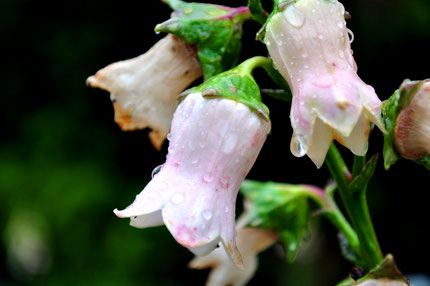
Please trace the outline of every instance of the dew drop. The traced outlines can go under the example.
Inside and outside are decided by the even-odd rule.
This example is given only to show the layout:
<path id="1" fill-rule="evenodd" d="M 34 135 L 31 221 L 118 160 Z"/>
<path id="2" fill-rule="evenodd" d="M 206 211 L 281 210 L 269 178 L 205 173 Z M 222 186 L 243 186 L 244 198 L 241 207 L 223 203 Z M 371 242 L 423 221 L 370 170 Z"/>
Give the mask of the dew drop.
<path id="1" fill-rule="evenodd" d="M 171 133 L 168 133 L 167 136 L 167 140 L 169 140 L 170 142 L 171 138 Z"/>
<path id="2" fill-rule="evenodd" d="M 184 195 L 181 193 L 175 193 L 172 197 L 171 199 L 173 203 L 178 204 L 182 203 L 184 199 Z"/>
<path id="3" fill-rule="evenodd" d="M 337 25 L 340 29 L 343 28 L 343 22 L 342 21 L 338 21 L 337 24 Z"/>
<path id="4" fill-rule="evenodd" d="M 354 36 L 353 32 L 349 29 L 347 29 L 348 34 L 350 43 L 352 43 L 354 40 Z"/>
<path id="5" fill-rule="evenodd" d="M 305 51 L 303 51 L 301 55 L 302 55 L 303 58 L 307 58 L 308 57 L 308 53 Z"/>
<path id="6" fill-rule="evenodd" d="M 196 159 L 194 159 L 190 162 L 194 165 L 198 163 L 198 160 Z"/>
<path id="7" fill-rule="evenodd" d="M 155 31 L 155 34 L 158 34 L 156 35 L 160 34 L 160 31 Z"/>
<path id="8" fill-rule="evenodd" d="M 305 64 L 304 67 L 305 69 L 309 69 L 309 65 Z"/>
<path id="9" fill-rule="evenodd" d="M 300 157 L 305 155 L 306 153 L 302 146 L 303 145 L 299 142 L 297 142 L 297 150 L 298 154 Z"/>
<path id="10" fill-rule="evenodd" d="M 344 58 L 345 55 L 343 50 L 339 50 L 339 56 L 342 58 Z"/>
<path id="11" fill-rule="evenodd" d="M 290 24 L 294 27 L 297 28 L 299 28 L 303 26 L 305 20 L 305 16 L 301 11 L 296 8 L 294 4 L 292 5 L 290 5 L 285 9 L 284 14 L 287 21 Z"/>
<path id="12" fill-rule="evenodd" d="M 153 178 L 160 172 L 164 164 L 163 164 L 161 165 L 160 165 L 153 169 L 151 176 Z"/>
<path id="13" fill-rule="evenodd" d="M 318 38 L 321 39 L 325 38 L 324 37 L 323 34 L 319 34 Z"/>
<path id="14" fill-rule="evenodd" d="M 212 217 L 212 212 L 209 210 L 204 210 L 203 212 L 203 216 L 206 220 L 210 220 Z"/>
<path id="15" fill-rule="evenodd" d="M 224 210 L 227 214 L 229 211 L 229 210 L 228 206 L 227 207 L 226 205 Z"/>
<path id="16" fill-rule="evenodd" d="M 310 11 L 313 13 L 317 12 L 316 11 L 316 9 L 314 8 Z"/>

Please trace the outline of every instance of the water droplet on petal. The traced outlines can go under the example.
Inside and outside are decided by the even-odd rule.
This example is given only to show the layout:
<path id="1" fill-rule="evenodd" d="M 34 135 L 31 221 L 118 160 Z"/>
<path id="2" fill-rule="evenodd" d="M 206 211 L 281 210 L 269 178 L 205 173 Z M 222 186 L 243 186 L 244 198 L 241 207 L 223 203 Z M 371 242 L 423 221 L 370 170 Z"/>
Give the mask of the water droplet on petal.
<path id="1" fill-rule="evenodd" d="M 229 211 L 229 210 L 228 206 L 225 206 L 225 209 L 224 209 L 227 214 Z"/>
<path id="2" fill-rule="evenodd" d="M 345 55 L 343 50 L 339 50 L 339 56 L 342 58 L 344 58 Z"/>
<path id="3" fill-rule="evenodd" d="M 308 56 L 308 53 L 305 51 L 302 52 L 302 57 L 305 58 L 309 57 Z"/>
<path id="4" fill-rule="evenodd" d="M 319 34 L 318 38 L 321 39 L 325 38 L 324 37 L 323 34 Z"/>
<path id="5" fill-rule="evenodd" d="M 170 142 L 171 138 L 171 133 L 168 133 L 167 136 L 167 140 L 169 140 Z"/>
<path id="6" fill-rule="evenodd" d="M 342 21 L 338 21 L 337 25 L 340 29 L 343 28 L 343 22 Z"/>
<path id="7" fill-rule="evenodd" d="M 299 156 L 304 156 L 306 154 L 304 149 L 303 148 L 301 143 L 299 142 L 297 142 L 297 151 Z"/>
<path id="8" fill-rule="evenodd" d="M 306 69 L 310 68 L 309 67 L 309 65 L 305 64 L 304 67 Z"/>
<path id="9" fill-rule="evenodd" d="M 181 193 L 175 193 L 172 197 L 171 199 L 173 203 L 178 204 L 182 203 L 184 199 L 184 195 Z"/>
<path id="10" fill-rule="evenodd" d="M 347 29 L 348 34 L 350 42 L 351 44 L 354 40 L 354 36 L 353 32 L 349 29 Z"/>
<path id="11" fill-rule="evenodd" d="M 161 165 L 160 165 L 153 169 L 151 176 L 153 178 L 160 172 L 164 164 L 163 164 Z"/>
<path id="12" fill-rule="evenodd" d="M 193 159 L 191 162 L 193 165 L 198 163 L 198 160 L 197 159 Z"/>
<path id="13" fill-rule="evenodd" d="M 292 25 L 293 27 L 298 28 L 302 27 L 304 23 L 305 19 L 305 15 L 299 10 L 296 8 L 294 4 L 292 4 L 287 7 L 284 12 L 285 17 L 288 23 Z"/>
<path id="14" fill-rule="evenodd" d="M 203 212 L 203 216 L 206 220 L 210 220 L 212 217 L 212 212 L 209 210 L 204 210 Z"/>
<path id="15" fill-rule="evenodd" d="M 160 34 L 160 31 L 155 31 L 155 34 L 158 34 L 156 35 Z"/>

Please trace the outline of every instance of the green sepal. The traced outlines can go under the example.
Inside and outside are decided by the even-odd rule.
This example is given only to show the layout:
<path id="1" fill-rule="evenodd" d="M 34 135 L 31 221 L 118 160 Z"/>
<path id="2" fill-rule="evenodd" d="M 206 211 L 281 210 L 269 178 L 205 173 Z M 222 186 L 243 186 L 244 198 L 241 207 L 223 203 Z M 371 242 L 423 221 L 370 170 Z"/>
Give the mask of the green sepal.
<path id="1" fill-rule="evenodd" d="M 262 103 L 260 91 L 259 87 L 251 74 L 251 70 L 249 68 L 249 63 L 255 59 L 264 58 L 262 57 L 254 57 L 244 62 L 240 65 L 230 70 L 214 76 L 210 78 L 199 86 L 187 90 L 180 94 L 179 99 L 181 99 L 187 95 L 193 93 L 200 93 L 205 97 L 222 97 L 234 100 L 244 104 L 249 107 L 252 111 L 256 112 L 266 120 L 269 121 L 269 109 Z"/>
<path id="2" fill-rule="evenodd" d="M 196 47 L 199 60 L 202 66 L 205 80 L 230 68 L 236 65 L 241 49 L 242 23 L 251 16 L 247 7 L 232 8 L 219 5 L 199 3 L 189 3 L 178 0 L 164 0 L 175 11 L 170 19 L 156 26 L 155 31 L 172 33 L 191 45 Z"/>
<path id="3" fill-rule="evenodd" d="M 416 160 L 412 160 L 415 162 L 419 164 L 424 166 L 426 169 L 430 170 L 430 154 L 425 156 L 424 156 Z"/>
<path id="4" fill-rule="evenodd" d="M 352 195 L 356 193 L 362 192 L 366 192 L 367 186 L 369 182 L 373 176 L 375 171 L 378 159 L 378 154 L 375 154 L 365 165 L 362 169 L 361 172 L 356 175 L 352 180 L 349 186 L 349 194 Z"/>
<path id="5" fill-rule="evenodd" d="M 410 285 L 409 282 L 403 275 L 398 268 L 396 264 L 392 255 L 388 254 L 383 261 L 366 275 L 354 283 L 347 285 L 351 286 L 360 285 L 366 286 L 364 285 L 399 285 L 398 282 L 402 282 L 405 286 Z M 370 282 L 374 282 L 373 284 Z"/>
<path id="6" fill-rule="evenodd" d="M 261 3 L 261 0 L 249 0 L 248 3 L 248 7 L 253 19 L 260 23 L 262 25 L 264 25 L 267 19 L 268 15 L 266 11 L 265 12 Z"/>
<path id="7" fill-rule="evenodd" d="M 395 91 L 393 95 L 389 99 L 383 103 L 382 110 L 383 121 L 385 128 L 387 132 L 384 135 L 384 146 L 383 150 L 384 164 L 384 168 L 387 170 L 399 159 L 402 157 L 398 152 L 395 147 L 394 138 L 394 133 L 397 119 L 398 115 L 403 107 L 408 104 L 408 103 L 411 98 L 421 86 L 425 81 L 416 81 L 404 80 L 399 89 Z M 423 160 L 424 162 L 427 160 Z M 419 161 L 416 163 L 420 163 Z"/>
<path id="8" fill-rule="evenodd" d="M 263 228 L 277 231 L 284 244 L 287 251 L 287 259 L 290 263 L 294 261 L 302 240 L 307 233 L 309 217 L 309 190 L 300 185 L 293 185 L 270 182 L 266 183 L 248 180 L 245 180 L 242 184 L 240 190 L 243 195 L 252 202 L 247 222 L 250 226 Z"/>
<path id="9" fill-rule="evenodd" d="M 337 236 L 341 251 L 343 257 L 347 260 L 356 265 L 360 264 L 360 258 L 350 243 L 346 238 L 343 233 L 339 232 Z"/>

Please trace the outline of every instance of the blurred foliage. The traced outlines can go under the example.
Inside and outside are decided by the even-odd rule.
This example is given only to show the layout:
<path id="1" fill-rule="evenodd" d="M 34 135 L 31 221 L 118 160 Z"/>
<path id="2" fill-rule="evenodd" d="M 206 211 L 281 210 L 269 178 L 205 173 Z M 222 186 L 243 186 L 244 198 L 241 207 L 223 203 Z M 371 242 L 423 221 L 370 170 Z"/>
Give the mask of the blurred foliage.
<path id="1" fill-rule="evenodd" d="M 162 36 L 153 34 L 154 26 L 170 17 L 170 9 L 158 0 L 144 1 L 85 1 L 81 0 L 69 1 L 2 0 L 0 4 L 1 63 L 0 90 L 1 97 L 0 182 L 0 285 L 183 285 L 203 285 L 208 272 L 187 270 L 186 265 L 193 255 L 176 243 L 164 227 L 141 230 L 128 227 L 128 221 L 116 218 L 112 213 L 113 208 L 126 206 L 149 180 L 152 168 L 163 162 L 166 150 L 155 152 L 147 139 L 147 131 L 123 132 L 114 124 L 112 106 L 105 91 L 86 89 L 85 78 L 111 62 L 133 57 L 144 52 Z M 426 0 L 356 0 L 343 2 L 353 17 L 347 22 L 356 35 L 353 45 L 360 76 L 376 89 L 382 99 L 387 99 L 405 78 L 418 79 L 428 78 L 428 52 L 430 32 L 430 2 Z M 370 207 L 379 239 L 385 252 L 393 253 L 400 268 L 405 274 L 429 271 L 424 258 L 429 256 L 428 240 L 423 228 L 428 224 L 425 214 L 426 200 L 416 198 L 424 195 L 425 177 L 428 173 L 419 166 L 402 162 L 386 173 L 380 165 L 369 187 Z M 334 229 L 322 222 L 308 248 L 299 253 L 295 264 L 287 266 L 277 246 L 262 255 L 258 273 L 249 285 L 314 285 L 331 285 L 348 275 L 350 265 L 342 260 Z M 286 115 L 290 105 L 269 98 L 263 99 L 270 109 L 273 123 L 272 133 L 250 175 L 253 179 L 325 185 L 328 173 L 325 169 L 316 170 L 308 158 L 297 159 L 289 153 L 290 124 Z M 265 46 L 253 40 L 259 24 L 244 23 L 244 47 L 241 60 L 257 54 L 266 55 Z M 382 135 L 376 134 L 371 137 L 371 154 L 382 151 Z M 219 4 L 245 6 L 247 1 L 215 1 Z M 38 258 L 47 267 L 31 268 Z M 12 259 L 15 249 L 28 249 L 23 253 Z M 17 262 L 16 257 L 20 257 L 31 264 Z M 409 190 L 406 196 L 403 191 L 406 186 Z"/>

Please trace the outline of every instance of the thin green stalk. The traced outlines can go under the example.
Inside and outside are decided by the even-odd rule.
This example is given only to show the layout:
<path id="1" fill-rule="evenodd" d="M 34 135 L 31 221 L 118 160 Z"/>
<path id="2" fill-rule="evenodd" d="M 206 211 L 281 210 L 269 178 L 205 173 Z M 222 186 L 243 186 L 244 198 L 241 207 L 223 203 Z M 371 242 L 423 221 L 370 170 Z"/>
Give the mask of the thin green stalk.
<path id="1" fill-rule="evenodd" d="M 370 216 L 366 198 L 366 189 L 356 192 L 350 192 L 349 185 L 350 175 L 345 163 L 336 147 L 332 143 L 327 155 L 326 162 L 329 170 L 336 182 L 344 205 L 352 224 L 357 234 L 360 244 L 362 265 L 360 265 L 366 273 L 367 272 L 377 266 L 383 260 L 383 256 L 379 246 Z M 356 163 L 361 165 L 361 159 L 357 158 Z M 355 170 L 359 169 L 357 165 L 354 169 Z"/>
<path id="2" fill-rule="evenodd" d="M 301 185 L 301 186 L 311 200 L 312 199 L 322 210 L 320 213 L 324 214 L 327 219 L 342 233 L 354 251 L 356 253 L 360 253 L 359 245 L 359 241 L 357 235 L 334 201 L 333 197 L 336 187 L 332 186 L 327 187 L 325 191 L 317 187 L 309 185 Z"/>

